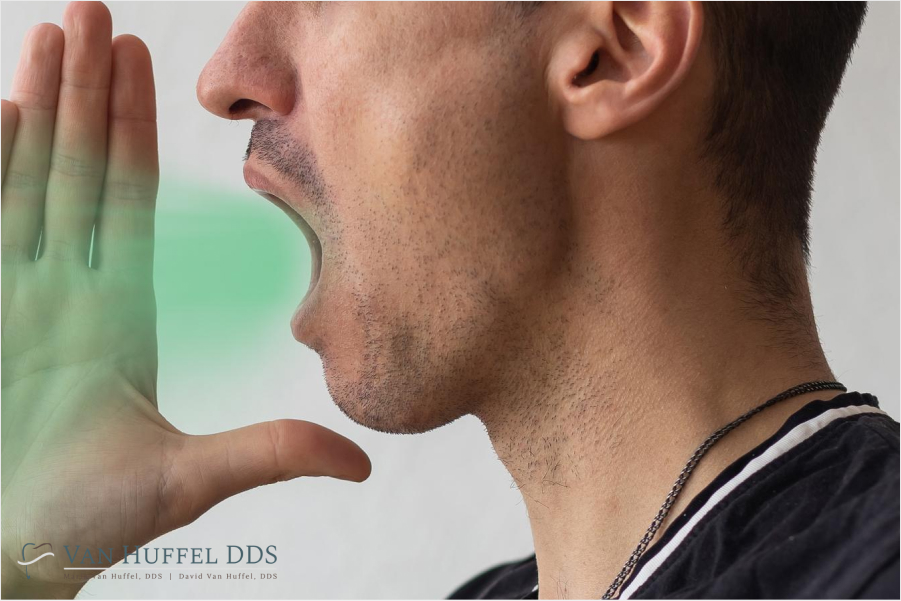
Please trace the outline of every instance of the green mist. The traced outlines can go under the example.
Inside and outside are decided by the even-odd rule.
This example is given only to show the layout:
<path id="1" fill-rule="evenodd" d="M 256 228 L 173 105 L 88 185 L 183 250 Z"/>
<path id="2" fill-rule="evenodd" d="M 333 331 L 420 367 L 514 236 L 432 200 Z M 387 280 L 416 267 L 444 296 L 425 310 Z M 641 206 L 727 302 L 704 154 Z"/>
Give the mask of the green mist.
<path id="1" fill-rule="evenodd" d="M 155 233 L 154 278 L 158 315 L 159 350 L 162 359 L 214 363 L 227 355 L 244 354 L 254 346 L 265 344 L 265 336 L 278 326 L 290 337 L 289 320 L 309 283 L 311 267 L 309 248 L 301 232 L 278 208 L 249 191 L 233 191 L 181 181 L 162 181 L 158 197 Z"/>

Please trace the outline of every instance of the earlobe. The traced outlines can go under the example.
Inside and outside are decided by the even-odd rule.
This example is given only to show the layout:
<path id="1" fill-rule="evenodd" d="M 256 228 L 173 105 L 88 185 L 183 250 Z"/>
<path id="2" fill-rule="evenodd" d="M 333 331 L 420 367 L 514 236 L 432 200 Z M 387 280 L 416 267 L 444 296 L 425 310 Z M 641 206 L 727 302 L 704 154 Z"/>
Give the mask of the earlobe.
<path id="1" fill-rule="evenodd" d="M 561 31 L 555 45 L 549 66 L 550 84 L 558 105 L 563 126 L 571 136 L 587 140 L 600 138 L 632 125 L 652 112 L 681 82 L 694 60 L 701 36 L 703 17 L 699 2 L 606 2 L 590 4 Z"/>

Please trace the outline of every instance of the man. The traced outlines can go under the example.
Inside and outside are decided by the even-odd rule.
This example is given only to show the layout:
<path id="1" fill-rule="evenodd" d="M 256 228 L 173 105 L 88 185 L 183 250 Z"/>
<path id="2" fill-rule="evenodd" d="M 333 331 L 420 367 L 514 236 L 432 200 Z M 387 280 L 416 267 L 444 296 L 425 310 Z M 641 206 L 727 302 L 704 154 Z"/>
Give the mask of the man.
<path id="1" fill-rule="evenodd" d="M 524 494 L 534 535 L 536 556 L 488 571 L 454 593 L 462 597 L 861 597 L 898 595 L 898 426 L 869 394 L 842 393 L 819 344 L 806 279 L 810 186 L 817 142 L 866 10 L 859 4 L 812 6 L 600 2 L 568 4 L 361 5 L 337 3 L 258 3 L 245 8 L 198 81 L 198 99 L 217 116 L 254 121 L 245 169 L 247 183 L 284 209 L 309 239 L 315 264 L 309 291 L 290 323 L 296 339 L 319 352 L 334 402 L 351 418 L 378 431 L 420 433 L 470 413 L 482 420 L 499 456 Z M 110 15 L 101 4 L 73 3 L 61 28 L 40 24 L 27 38 L 10 102 L 3 102 L 3 596 L 72 596 L 83 585 L 63 578 L 60 560 L 33 564 L 26 579 L 16 560 L 25 541 L 77 540 L 111 549 L 139 545 L 194 520 L 214 504 L 248 488 L 306 474 L 365 480 L 370 462 L 355 444 L 317 425 L 286 419 L 212 436 L 186 436 L 156 412 L 156 355 L 152 285 L 152 210 L 158 177 L 150 53 L 136 37 L 111 37 Z"/>

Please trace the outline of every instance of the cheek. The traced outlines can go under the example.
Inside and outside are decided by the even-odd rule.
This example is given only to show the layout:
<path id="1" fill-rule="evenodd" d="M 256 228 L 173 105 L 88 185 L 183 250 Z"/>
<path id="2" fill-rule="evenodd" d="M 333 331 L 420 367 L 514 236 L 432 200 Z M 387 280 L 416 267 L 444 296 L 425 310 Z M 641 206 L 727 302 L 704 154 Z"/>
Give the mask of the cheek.
<path id="1" fill-rule="evenodd" d="M 551 274 L 563 248 L 564 217 L 556 199 L 563 185 L 558 175 L 559 145 L 540 124 L 548 116 L 539 84 L 512 72 L 513 66 L 484 59 L 496 55 L 477 48 L 394 69 L 348 68 L 323 75 L 307 98 L 315 145 L 325 176 L 333 192 L 335 219 L 340 221 L 340 277 L 350 288 L 384 300 L 384 305 L 403 306 L 417 299 L 464 312 L 483 303 L 480 294 L 507 299 L 534 294 Z"/>

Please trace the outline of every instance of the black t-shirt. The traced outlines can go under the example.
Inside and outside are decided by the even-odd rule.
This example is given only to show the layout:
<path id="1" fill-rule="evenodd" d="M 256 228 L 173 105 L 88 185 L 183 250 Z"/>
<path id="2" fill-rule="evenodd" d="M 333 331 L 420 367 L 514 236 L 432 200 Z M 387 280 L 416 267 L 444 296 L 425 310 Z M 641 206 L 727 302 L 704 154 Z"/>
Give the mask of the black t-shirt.
<path id="1" fill-rule="evenodd" d="M 879 409 L 876 396 L 854 392 L 839 395 L 828 401 L 811 401 L 790 417 L 778 432 L 729 466 L 697 496 L 641 558 L 620 590 L 620 599 L 667 598 L 899 598 L 899 498 L 899 424 Z M 449 598 L 537 598 L 537 568 L 535 556 L 492 568 L 460 587 Z"/>

